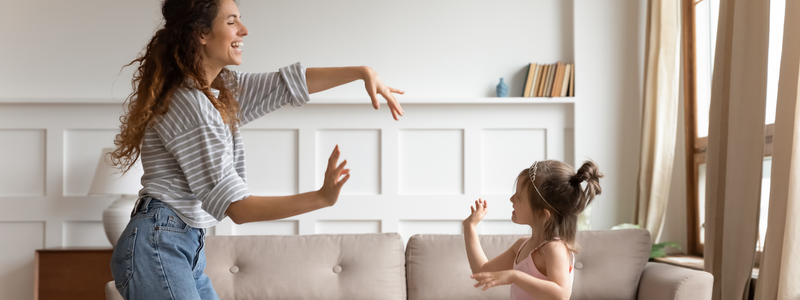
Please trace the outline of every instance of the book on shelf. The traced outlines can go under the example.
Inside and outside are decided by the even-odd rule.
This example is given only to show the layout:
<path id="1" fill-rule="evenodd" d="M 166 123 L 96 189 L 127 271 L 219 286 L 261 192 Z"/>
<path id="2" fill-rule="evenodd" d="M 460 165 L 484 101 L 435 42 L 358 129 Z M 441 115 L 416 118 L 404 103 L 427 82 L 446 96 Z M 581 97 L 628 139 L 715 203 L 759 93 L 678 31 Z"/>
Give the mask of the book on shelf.
<path id="1" fill-rule="evenodd" d="M 573 62 L 572 66 L 572 70 L 570 76 L 570 85 L 568 95 L 569 97 L 573 97 L 575 96 L 574 94 L 575 76 L 575 65 Z"/>
<path id="2" fill-rule="evenodd" d="M 571 64 L 567 64 L 564 70 L 564 74 L 563 79 L 560 90 L 559 96 L 562 97 L 566 97 L 567 95 L 568 87 L 570 76 L 571 68 Z"/>
<path id="3" fill-rule="evenodd" d="M 522 93 L 522 97 L 574 97 L 574 79 L 575 67 L 574 63 L 566 63 L 559 61 L 552 64 L 546 64 L 530 63 L 526 72 L 525 85 Z"/>
<path id="4" fill-rule="evenodd" d="M 538 69 L 536 72 L 536 84 L 534 85 L 534 89 L 532 95 L 534 97 L 538 97 L 541 92 L 542 88 L 542 78 L 544 77 L 544 73 L 545 65 L 539 65 Z"/>
<path id="5" fill-rule="evenodd" d="M 550 97 L 551 93 L 552 93 L 552 89 L 555 77 L 555 74 L 557 70 L 557 64 L 551 64 L 550 71 L 548 77 L 548 81 L 546 85 L 546 90 L 543 96 L 546 97 Z"/>
<path id="6" fill-rule="evenodd" d="M 535 82 L 536 72 L 538 64 L 534 63 L 530 63 L 529 66 L 525 82 L 526 82 L 522 97 L 531 97 L 531 93 L 533 82 Z"/>
<path id="7" fill-rule="evenodd" d="M 563 80 L 564 66 L 561 62 L 562 61 L 558 61 L 556 65 L 556 74 L 554 78 L 554 81 L 552 90 L 549 96 L 552 97 L 556 97 L 560 95 L 560 90 L 561 84 Z"/>

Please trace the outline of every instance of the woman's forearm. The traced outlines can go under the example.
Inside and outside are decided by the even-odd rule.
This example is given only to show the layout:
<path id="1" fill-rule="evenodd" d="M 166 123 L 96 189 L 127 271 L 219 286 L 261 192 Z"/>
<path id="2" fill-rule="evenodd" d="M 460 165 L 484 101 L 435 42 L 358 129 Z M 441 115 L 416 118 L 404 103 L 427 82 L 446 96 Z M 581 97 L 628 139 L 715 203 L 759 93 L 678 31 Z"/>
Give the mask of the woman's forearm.
<path id="1" fill-rule="evenodd" d="M 314 191 L 296 195 L 271 197 L 261 196 L 251 196 L 239 201 L 231 203 L 225 213 L 237 224 L 252 222 L 275 220 L 294 216 L 319 209 L 329 205 L 319 196 L 317 191 Z"/>
<path id="2" fill-rule="evenodd" d="M 562 287 L 552 281 L 539 279 L 520 271 L 515 271 L 511 281 L 528 294 L 533 295 L 537 295 L 537 299 L 569 299 L 570 295 L 570 291 L 567 290 L 568 287 Z"/>
<path id="3" fill-rule="evenodd" d="M 481 246 L 475 227 L 464 225 L 464 233 L 466 249 L 469 262 L 472 273 L 475 274 L 481 272 L 481 268 L 488 262 L 488 260 Z"/>
<path id="4" fill-rule="evenodd" d="M 370 68 L 361 66 L 363 67 L 344 67 L 322 68 L 306 68 L 306 80 L 309 93 L 311 94 L 322 91 L 360 79 L 364 79 Z"/>

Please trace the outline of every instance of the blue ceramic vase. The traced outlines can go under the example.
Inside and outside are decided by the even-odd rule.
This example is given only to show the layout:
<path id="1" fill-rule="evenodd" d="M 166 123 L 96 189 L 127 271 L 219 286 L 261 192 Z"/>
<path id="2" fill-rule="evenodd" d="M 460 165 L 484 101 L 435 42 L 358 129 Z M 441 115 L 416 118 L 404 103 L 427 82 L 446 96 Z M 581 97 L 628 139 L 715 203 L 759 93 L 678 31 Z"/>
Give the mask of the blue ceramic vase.
<path id="1" fill-rule="evenodd" d="M 500 81 L 496 88 L 497 97 L 507 97 L 509 88 L 502 78 L 500 78 Z"/>

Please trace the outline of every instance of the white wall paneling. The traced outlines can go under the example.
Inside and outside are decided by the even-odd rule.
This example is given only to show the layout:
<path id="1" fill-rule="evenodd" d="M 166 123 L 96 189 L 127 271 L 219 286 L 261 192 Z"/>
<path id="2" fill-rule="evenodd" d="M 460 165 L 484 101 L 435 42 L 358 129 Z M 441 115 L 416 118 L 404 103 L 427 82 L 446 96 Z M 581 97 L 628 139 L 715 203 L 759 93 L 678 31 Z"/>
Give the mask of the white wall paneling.
<path id="1" fill-rule="evenodd" d="M 222 235 L 281 234 L 305 234 L 343 232 L 416 232 L 427 227 L 402 225 L 416 220 L 459 223 L 468 213 L 468 206 L 479 197 L 489 198 L 493 205 L 487 220 L 508 221 L 511 208 L 508 199 L 515 175 L 535 159 L 564 157 L 573 142 L 566 139 L 565 132 L 572 130 L 574 102 L 568 101 L 511 98 L 502 100 L 473 98 L 458 100 L 412 100 L 403 104 L 406 115 L 399 121 L 393 121 L 386 105 L 376 112 L 365 99 L 341 100 L 317 100 L 301 108 L 283 108 L 242 128 L 248 171 L 248 184 L 256 195 L 285 195 L 314 190 L 320 186 L 327 159 L 334 145 L 338 144 L 353 174 L 335 206 L 285 220 L 238 225 L 227 220 L 215 228 L 214 233 Z M 103 246 L 107 243 L 100 224 L 102 210 L 111 204 L 112 198 L 86 196 L 102 148 L 112 145 L 121 108 L 118 104 L 0 104 L 0 133 L 15 134 L 18 127 L 44 129 L 19 131 L 34 148 L 28 161 L 45 169 L 46 193 L 23 202 L 20 197 L 4 197 L 15 211 L 2 210 L 0 221 L 46 220 L 46 246 Z M 515 226 L 489 224 L 486 230 L 494 232 Z"/>
<path id="2" fill-rule="evenodd" d="M 381 220 L 320 220 L 316 222 L 316 228 L 315 233 L 320 234 L 354 234 L 377 233 L 381 233 Z"/>
<path id="3" fill-rule="evenodd" d="M 106 235 L 101 221 L 68 221 L 63 223 L 63 247 L 87 247 L 110 248 L 111 246 Z"/>
<path id="4" fill-rule="evenodd" d="M 462 129 L 446 129 L 442 130 L 430 129 L 415 129 L 413 130 L 401 130 L 399 134 L 398 148 L 399 153 L 398 157 L 399 193 L 405 195 L 423 195 L 428 194 L 459 195 L 464 193 L 464 135 Z"/>
<path id="5" fill-rule="evenodd" d="M 297 235 L 299 231 L 298 220 L 278 220 L 276 221 L 255 222 L 238 225 L 234 225 L 232 234 L 228 234 L 217 232 L 220 235 Z M 231 223 L 229 219 L 225 223 Z"/>
<path id="6" fill-rule="evenodd" d="M 89 192 L 97 165 L 101 155 L 103 148 L 114 147 L 114 139 L 119 130 L 110 129 L 94 130 L 76 130 L 70 129 L 64 131 L 64 196 L 86 196 Z"/>
<path id="7" fill-rule="evenodd" d="M 45 192 L 45 131 L 40 129 L 19 129 L 15 130 L 0 130 L 0 150 L 0 197 L 44 196 Z"/>
<path id="8" fill-rule="evenodd" d="M 38 221 L 14 222 L 8 222 L 0 221 L 0 254 L 0 299 L 33 299 L 34 258 L 36 249 L 41 249 L 44 245 L 44 222 Z"/>
<path id="9" fill-rule="evenodd" d="M 346 168 L 351 169 L 351 177 L 341 191 L 341 195 L 381 195 L 381 134 L 380 130 L 363 129 L 341 130 L 320 130 L 316 132 L 315 163 L 315 190 L 323 186 L 324 176 L 328 161 L 334 147 L 338 144 L 341 152 L 347 154 L 340 158 L 339 163 L 348 158 Z"/>
<path id="10" fill-rule="evenodd" d="M 245 145 L 245 159 L 247 167 L 247 184 L 253 194 L 273 196 L 297 194 L 299 189 L 298 180 L 298 130 L 250 130 L 242 129 L 242 139 L 248 142 Z"/>

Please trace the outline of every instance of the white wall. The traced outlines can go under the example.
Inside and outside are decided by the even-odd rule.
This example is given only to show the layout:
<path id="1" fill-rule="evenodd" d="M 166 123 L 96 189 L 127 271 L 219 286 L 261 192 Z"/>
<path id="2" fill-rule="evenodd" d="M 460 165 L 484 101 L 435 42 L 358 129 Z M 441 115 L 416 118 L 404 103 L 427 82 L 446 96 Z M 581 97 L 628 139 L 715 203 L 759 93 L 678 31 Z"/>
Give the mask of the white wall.
<path id="1" fill-rule="evenodd" d="M 604 192 L 593 205 L 592 228 L 603 229 L 632 220 L 638 162 L 645 0 L 588 0 L 414 1 L 393 2 L 358 0 L 318 1 L 267 1 L 241 0 L 239 6 L 250 34 L 244 41 L 245 64 L 236 68 L 245 71 L 271 71 L 299 60 L 310 66 L 369 65 L 379 72 L 386 83 L 407 91 L 400 101 L 415 102 L 472 99 L 491 106 L 494 90 L 500 76 L 509 81 L 512 95 L 520 94 L 528 62 L 551 63 L 557 60 L 576 63 L 576 96 L 571 121 L 575 134 L 566 133 L 564 140 L 575 139 L 574 151 L 567 145 L 562 156 L 568 160 L 594 159 L 606 176 L 601 182 Z M 13 229 L 37 237 L 34 242 L 12 248 L 15 261 L 29 263 L 23 257 L 32 249 L 70 244 L 63 228 L 96 232 L 100 213 L 109 200 L 80 196 L 82 179 L 68 179 L 67 161 L 92 156 L 79 150 L 70 150 L 67 140 L 84 140 L 98 148 L 113 134 L 118 106 L 130 90 L 130 68 L 120 71 L 120 67 L 132 60 L 150 38 L 159 21 L 159 1 L 83 1 L 5 0 L 0 11 L 0 39 L 8 42 L 0 43 L 0 110 L 34 108 L 15 116 L 21 120 L 39 113 L 31 103 L 60 103 L 67 106 L 54 120 L 93 114 L 89 119 L 73 121 L 69 129 L 52 134 L 44 124 L 20 126 L 6 119 L 0 133 L 6 140 L 21 134 L 22 141 L 42 159 L 27 162 L 37 168 L 23 173 L 33 184 L 12 187 L 23 194 L 0 198 L 6 209 L 0 211 L 0 234 Z M 364 219 L 367 223 L 332 222 L 312 223 L 281 223 L 271 227 L 281 232 L 333 232 L 353 230 L 401 229 L 401 225 Z M 429 211 L 419 217 L 432 223 L 407 223 L 406 230 L 458 231 L 449 225 L 456 213 Z M 313 95 L 312 102 L 325 103 L 333 98 L 368 103 L 359 83 Z M 408 127 L 415 115 L 436 117 L 423 112 L 428 105 L 408 104 L 403 122 Z M 392 192 L 369 182 L 363 182 L 361 193 Z M 229 224 L 217 229 L 228 233 L 243 234 L 259 228 L 236 229 Z M 17 284 L 11 295 L 28 297 L 28 287 Z M 0 265 L 0 272 L 8 273 L 28 265 Z M 476 195 L 465 183 L 465 194 L 452 199 L 466 200 Z M 504 113 L 486 115 L 486 122 L 508 118 Z M 292 133 L 253 132 L 253 136 L 276 134 L 292 139 Z M 0 155 L 8 156 L 21 149 L 0 147 Z M 477 160 L 465 148 L 465 166 Z M 379 213 L 381 219 L 399 219 L 389 211 Z M 0 169 L 9 168 L 14 160 L 0 160 Z M 302 180 L 285 182 L 305 191 Z M 40 111 L 54 111 L 53 106 L 41 105 Z M 313 115 L 311 107 L 296 110 Z M 379 117 L 390 118 L 384 107 Z M 102 238 L 79 243 L 101 243 Z M 66 114 L 77 108 L 80 114 Z M 474 183 L 485 180 L 479 174 Z M 493 228 L 507 228 L 498 222 Z M 59 218 L 48 220 L 54 212 Z M 503 217 L 498 209 L 497 221 Z"/>
<path id="2" fill-rule="evenodd" d="M 604 194 L 593 204 L 592 217 L 592 229 L 607 229 L 617 224 L 632 222 L 635 205 L 635 191 L 639 160 L 640 138 L 641 93 L 643 67 L 645 15 L 646 1 L 612 0 L 605 1 L 587 0 L 575 0 L 575 27 L 576 95 L 581 99 L 576 105 L 576 161 L 594 159 L 606 177 L 600 181 Z"/>

